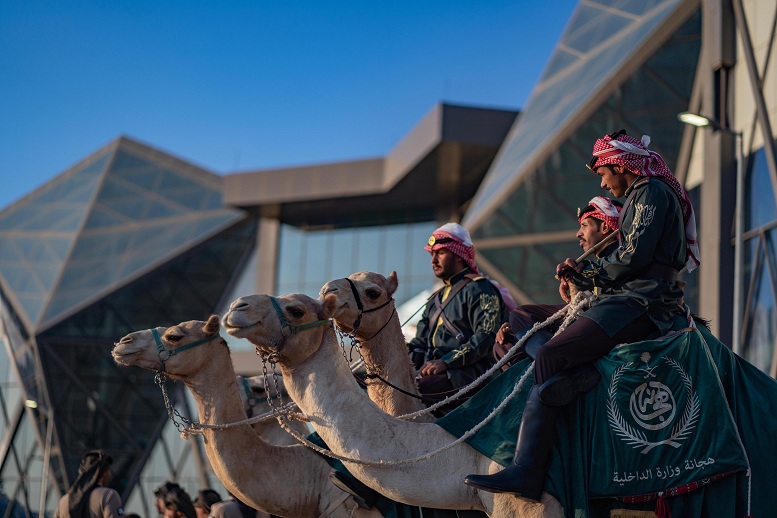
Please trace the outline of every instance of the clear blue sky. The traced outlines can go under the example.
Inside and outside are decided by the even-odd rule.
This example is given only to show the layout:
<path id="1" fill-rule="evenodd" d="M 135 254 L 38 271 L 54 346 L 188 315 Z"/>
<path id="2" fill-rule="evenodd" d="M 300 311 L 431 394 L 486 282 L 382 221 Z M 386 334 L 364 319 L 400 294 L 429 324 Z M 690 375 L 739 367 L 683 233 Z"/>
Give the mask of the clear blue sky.
<path id="1" fill-rule="evenodd" d="M 373 2 L 325 1 L 112 1 L 4 0 L 0 2 L 0 158 L 3 187 L 0 191 L 0 210 L 120 135 L 127 135 L 220 174 L 234 171 L 383 156 L 436 104 L 443 101 L 492 107 L 521 108 L 528 98 L 578 1 L 492 0 L 480 2 L 451 0 Z"/>

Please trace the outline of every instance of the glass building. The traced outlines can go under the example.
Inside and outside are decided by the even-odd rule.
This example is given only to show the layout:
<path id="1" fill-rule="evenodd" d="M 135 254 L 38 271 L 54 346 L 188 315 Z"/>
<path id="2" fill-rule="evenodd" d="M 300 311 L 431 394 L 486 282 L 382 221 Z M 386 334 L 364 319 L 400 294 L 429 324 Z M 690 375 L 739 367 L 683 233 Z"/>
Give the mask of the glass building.
<path id="1" fill-rule="evenodd" d="M 576 211 L 600 190 L 586 167 L 595 138 L 624 127 L 631 135 L 647 135 L 692 196 L 700 233 L 702 267 L 686 278 L 686 300 L 702 316 L 711 320 L 714 333 L 762 370 L 777 376 L 777 260 L 773 241 L 777 222 L 777 171 L 773 120 L 777 114 L 775 27 L 777 4 L 767 0 L 581 0 L 521 114 L 514 111 L 441 104 L 433 108 L 385 157 L 280 169 L 236 172 L 220 176 L 133 140 L 121 137 L 0 212 L 0 312 L 2 316 L 0 470 L 7 511 L 19 514 L 51 513 L 59 496 L 71 483 L 83 450 L 103 446 L 116 460 L 114 482 L 129 511 L 152 517 L 152 489 L 173 478 L 190 490 L 218 484 L 196 439 L 182 441 L 169 420 L 151 372 L 115 366 L 109 355 L 113 343 L 128 332 L 217 314 L 241 294 L 303 292 L 314 296 L 325 282 L 361 270 L 399 273 L 398 304 L 431 287 L 433 278 L 423 246 L 434 227 L 447 221 L 461 221 L 474 235 L 480 269 L 509 288 L 518 303 L 557 303 L 553 266 L 561 259 L 578 255 Z M 230 340 L 237 369 L 247 373 L 257 360 L 245 344 Z M 693 128 L 676 120 L 684 110 L 709 116 L 718 130 Z M 192 405 L 180 386 L 170 385 L 177 409 L 187 416 Z"/>

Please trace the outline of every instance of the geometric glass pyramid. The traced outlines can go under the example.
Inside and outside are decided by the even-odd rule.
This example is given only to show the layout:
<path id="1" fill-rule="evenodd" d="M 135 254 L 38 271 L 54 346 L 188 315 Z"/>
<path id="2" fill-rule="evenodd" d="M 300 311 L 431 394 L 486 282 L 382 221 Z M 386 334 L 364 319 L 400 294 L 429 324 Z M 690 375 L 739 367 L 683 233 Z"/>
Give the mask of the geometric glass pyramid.
<path id="1" fill-rule="evenodd" d="M 0 278 L 16 301 L 28 328 L 39 332 L 176 255 L 182 249 L 204 240 L 245 216 L 241 212 L 223 207 L 221 199 L 221 177 L 124 137 L 120 137 L 93 155 L 7 209 L 0 213 Z"/>

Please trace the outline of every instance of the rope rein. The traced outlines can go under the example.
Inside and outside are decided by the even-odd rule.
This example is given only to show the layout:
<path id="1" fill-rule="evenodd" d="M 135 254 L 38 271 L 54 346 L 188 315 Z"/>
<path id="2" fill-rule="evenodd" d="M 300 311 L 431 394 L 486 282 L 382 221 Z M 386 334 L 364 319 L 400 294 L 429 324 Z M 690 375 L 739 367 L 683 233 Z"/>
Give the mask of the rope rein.
<path id="1" fill-rule="evenodd" d="M 241 426 L 271 417 L 275 417 L 283 429 L 303 445 L 321 454 L 341 461 L 370 466 L 393 466 L 404 465 L 426 460 L 467 440 L 485 426 L 510 403 L 523 387 L 529 375 L 533 373 L 534 363 L 531 364 L 510 392 L 486 417 L 457 439 L 435 450 L 414 458 L 392 461 L 356 459 L 334 453 L 311 442 L 288 426 L 287 420 L 295 418 L 292 405 L 283 404 L 280 390 L 276 390 L 280 406 L 273 406 L 268 383 L 267 362 L 274 366 L 274 362 L 263 356 L 263 364 L 265 388 L 272 411 L 261 416 L 233 423 L 217 425 L 206 425 L 190 421 L 179 414 L 170 404 L 163 382 L 161 385 L 169 415 L 185 439 L 186 434 L 202 433 L 204 429 L 220 430 L 236 426 Z M 398 417 L 407 420 L 419 417 L 435 410 L 449 401 L 467 393 L 484 381 L 516 354 L 527 339 L 537 331 L 564 317 L 557 333 L 562 331 L 571 323 L 588 300 L 583 293 L 578 293 L 569 304 L 543 322 L 538 322 L 490 369 L 470 384 L 451 396 L 423 410 Z M 176 414 L 185 423 L 191 425 L 183 430 L 175 418 Z M 277 389 L 279 384 L 276 371 L 273 367 L 273 381 Z M 165 375 L 160 372 L 157 377 L 161 379 Z"/>
<path id="2" fill-rule="evenodd" d="M 395 466 L 404 465 L 426 460 L 438 454 L 448 450 L 465 441 L 476 433 L 491 421 L 496 415 L 500 413 L 519 392 L 534 369 L 533 361 L 508 395 L 486 417 L 457 439 L 435 450 L 414 458 L 392 461 L 356 459 L 337 454 L 326 448 L 321 447 L 311 442 L 298 434 L 287 425 L 283 419 L 279 417 L 279 422 L 282 428 L 301 443 L 320 454 L 345 462 L 350 462 L 358 465 L 375 466 Z M 532 328 L 524 337 L 511 347 L 507 354 L 496 364 L 498 369 L 515 354 L 531 334 L 557 320 L 562 316 L 565 316 L 557 333 L 563 331 L 574 319 L 582 308 L 589 300 L 585 294 L 581 292 L 566 306 L 543 322 L 535 324 Z M 422 411 L 398 417 L 402 419 L 409 419 L 417 417 L 444 404 L 447 399 Z M 478 383 L 479 379 L 469 386 L 462 389 L 455 396 L 468 391 L 474 384 Z M 488 376 L 488 372 L 482 376 Z"/>

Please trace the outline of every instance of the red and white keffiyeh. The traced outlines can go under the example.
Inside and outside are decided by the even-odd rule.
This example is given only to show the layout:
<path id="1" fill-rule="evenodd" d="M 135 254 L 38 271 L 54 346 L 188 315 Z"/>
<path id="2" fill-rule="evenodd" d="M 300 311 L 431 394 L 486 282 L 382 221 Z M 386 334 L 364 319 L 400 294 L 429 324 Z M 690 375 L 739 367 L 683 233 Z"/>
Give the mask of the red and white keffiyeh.
<path id="1" fill-rule="evenodd" d="M 609 198 L 601 196 L 596 196 L 589 201 L 588 206 L 593 207 L 593 210 L 588 210 L 585 212 L 581 212 L 578 218 L 579 224 L 584 219 L 590 217 L 598 219 L 607 223 L 609 227 L 615 230 L 619 230 L 619 225 L 620 207 L 616 206 Z"/>
<path id="2" fill-rule="evenodd" d="M 624 133 L 617 135 L 614 140 L 610 135 L 606 135 L 596 141 L 593 150 L 593 156 L 597 159 L 591 161 L 590 167 L 593 171 L 598 167 L 611 164 L 623 166 L 627 170 L 640 176 L 657 177 L 671 186 L 680 199 L 684 218 L 688 259 L 684 268 L 689 272 L 693 271 L 700 263 L 700 252 L 696 228 L 694 211 L 688 195 L 659 154 L 647 148 L 650 142 L 650 137 L 646 135 L 639 140 Z"/>
<path id="3" fill-rule="evenodd" d="M 463 227 L 457 223 L 446 223 L 433 232 L 432 236 L 429 238 L 428 245 L 424 247 L 426 251 L 431 252 L 442 248 L 446 248 L 459 257 L 463 259 L 469 268 L 473 273 L 480 274 L 475 262 L 475 249 L 468 231 Z"/>

